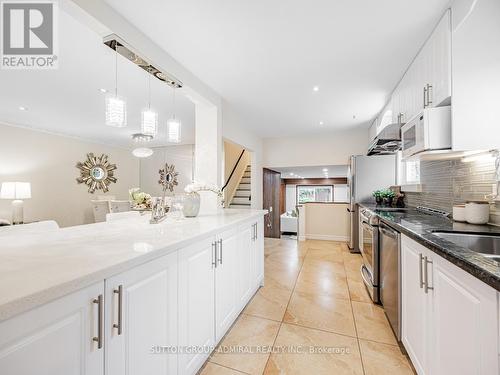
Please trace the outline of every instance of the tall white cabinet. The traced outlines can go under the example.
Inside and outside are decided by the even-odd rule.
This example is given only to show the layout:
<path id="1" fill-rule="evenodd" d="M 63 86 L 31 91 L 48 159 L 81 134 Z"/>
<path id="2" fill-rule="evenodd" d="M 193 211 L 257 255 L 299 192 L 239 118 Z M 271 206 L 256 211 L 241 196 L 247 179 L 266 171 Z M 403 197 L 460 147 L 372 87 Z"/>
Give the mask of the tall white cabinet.
<path id="1" fill-rule="evenodd" d="M 499 373 L 499 314 L 497 302 L 497 291 L 423 246 L 403 235 L 401 240 L 402 272 L 402 341 L 418 374 L 486 375 Z"/>

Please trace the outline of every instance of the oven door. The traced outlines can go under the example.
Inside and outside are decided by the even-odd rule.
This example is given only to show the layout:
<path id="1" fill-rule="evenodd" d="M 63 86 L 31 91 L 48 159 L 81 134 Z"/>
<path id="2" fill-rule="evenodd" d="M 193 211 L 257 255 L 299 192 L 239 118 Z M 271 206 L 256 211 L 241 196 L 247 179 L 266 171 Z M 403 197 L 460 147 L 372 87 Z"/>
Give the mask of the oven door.
<path id="1" fill-rule="evenodd" d="M 375 246 L 374 246 L 377 235 L 377 228 L 372 226 L 362 220 L 360 223 L 360 250 L 363 258 L 363 262 L 371 275 L 375 274 L 373 273 L 375 264 L 374 258 L 375 256 Z"/>
<path id="2" fill-rule="evenodd" d="M 424 118 L 423 114 L 420 114 L 412 119 L 401 128 L 402 148 L 402 152 L 403 158 L 409 157 L 425 150 Z"/>

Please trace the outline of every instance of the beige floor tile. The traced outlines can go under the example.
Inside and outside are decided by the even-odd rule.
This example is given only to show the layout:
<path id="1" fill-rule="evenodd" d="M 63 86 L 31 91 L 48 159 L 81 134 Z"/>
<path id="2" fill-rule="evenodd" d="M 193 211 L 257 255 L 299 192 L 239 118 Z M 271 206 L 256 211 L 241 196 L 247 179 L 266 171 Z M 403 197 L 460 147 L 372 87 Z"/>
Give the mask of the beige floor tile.
<path id="1" fill-rule="evenodd" d="M 378 375 L 382 374 L 405 375 L 413 375 L 414 373 L 412 368 L 408 361 L 407 357 L 403 355 L 399 347 L 390 345 L 372 342 L 363 340 L 359 340 L 361 351 L 361 355 L 365 371 L 365 375 Z"/>
<path id="2" fill-rule="evenodd" d="M 221 345 L 222 349 L 229 347 L 243 346 L 248 350 L 252 350 L 252 353 L 233 353 L 215 352 L 210 359 L 210 362 L 251 374 L 261 374 L 265 367 L 269 354 L 255 352 L 257 347 L 272 345 L 279 329 L 280 323 L 269 320 L 242 314 L 226 336 L 222 341 Z"/>
<path id="3" fill-rule="evenodd" d="M 260 288 L 245 309 L 244 313 L 251 315 L 278 321 L 282 321 L 286 308 L 292 292 L 291 289 L 284 288 L 270 282 L 268 286 L 267 283 L 264 287 Z"/>
<path id="4" fill-rule="evenodd" d="M 328 275 L 324 273 L 317 273 L 303 270 L 300 273 L 295 287 L 295 291 L 315 294 L 332 296 L 336 298 L 349 299 L 349 291 L 346 278 L 335 274 Z"/>
<path id="5" fill-rule="evenodd" d="M 363 282 L 361 274 L 360 268 L 356 269 L 349 268 L 345 268 L 345 273 L 348 280 L 349 281 Z"/>
<path id="6" fill-rule="evenodd" d="M 346 269 L 346 272 L 352 271 L 356 272 L 360 272 L 360 269 L 363 263 L 362 259 L 359 255 L 355 257 L 348 257 L 347 260 L 344 256 L 344 265 Z"/>
<path id="7" fill-rule="evenodd" d="M 245 373 L 224 367 L 213 363 L 207 362 L 204 368 L 200 371 L 198 375 L 240 375 L 245 374 Z"/>
<path id="8" fill-rule="evenodd" d="M 318 375 L 362 375 L 363 373 L 357 340 L 349 337 L 327 332 L 285 324 L 283 324 L 276 340 L 275 346 L 275 350 L 269 359 L 264 374 L 269 375 L 307 375 L 311 374 Z M 315 348 L 335 348 L 336 352 L 317 354 L 309 353 L 310 347 Z M 277 349 L 300 346 L 303 350 L 299 353 L 292 353 Z"/>
<path id="9" fill-rule="evenodd" d="M 355 337 L 356 334 L 350 300 L 338 299 L 328 296 L 303 293 L 295 291 L 292 296 L 284 317 L 284 322 L 291 323 L 303 326 L 320 329 L 332 332 L 348 335 Z"/>
<path id="10" fill-rule="evenodd" d="M 314 259 L 310 259 L 306 256 L 302 266 L 302 271 L 306 272 L 319 273 L 330 275 L 334 274 L 342 277 L 346 277 L 346 272 L 344 266 L 342 262 L 331 262 Z"/>
<path id="11" fill-rule="evenodd" d="M 382 307 L 375 305 L 371 303 L 367 303 L 352 301 L 352 305 L 357 331 L 358 337 L 361 338 L 384 343 L 396 345 L 397 344 L 396 340 Z"/>
<path id="12" fill-rule="evenodd" d="M 307 253 L 307 255 L 306 255 L 308 259 L 313 259 L 325 261 L 336 262 L 342 262 L 344 261 L 341 250 L 340 248 L 328 249 L 318 249 L 310 248 Z"/>
<path id="13" fill-rule="evenodd" d="M 353 301 L 363 302 L 367 303 L 371 303 L 372 301 L 369 295 L 363 282 L 357 281 L 347 278 L 347 281 L 349 289 L 350 299 Z"/>

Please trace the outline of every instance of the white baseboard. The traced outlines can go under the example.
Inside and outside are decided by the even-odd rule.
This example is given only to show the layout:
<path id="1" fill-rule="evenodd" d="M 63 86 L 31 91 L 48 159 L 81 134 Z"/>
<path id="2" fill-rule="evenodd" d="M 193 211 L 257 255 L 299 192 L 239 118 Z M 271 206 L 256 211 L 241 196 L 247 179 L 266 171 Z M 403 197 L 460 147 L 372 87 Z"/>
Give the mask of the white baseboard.
<path id="1" fill-rule="evenodd" d="M 349 236 L 333 235 L 312 234 L 311 234 L 306 234 L 305 236 L 307 239 L 316 240 L 339 241 L 345 242 L 350 240 Z"/>

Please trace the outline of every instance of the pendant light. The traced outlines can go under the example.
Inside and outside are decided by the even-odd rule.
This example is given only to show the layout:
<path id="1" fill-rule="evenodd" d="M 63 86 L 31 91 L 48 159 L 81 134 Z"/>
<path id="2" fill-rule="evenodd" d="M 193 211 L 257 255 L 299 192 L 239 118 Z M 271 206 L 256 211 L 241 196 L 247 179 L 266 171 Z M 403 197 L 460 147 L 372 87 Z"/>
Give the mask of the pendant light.
<path id="1" fill-rule="evenodd" d="M 151 110 L 151 74 L 148 73 L 148 108 L 143 110 L 141 114 L 141 128 L 142 134 L 149 135 L 155 137 L 157 133 L 158 121 L 158 115 L 155 111 Z"/>
<path id="2" fill-rule="evenodd" d="M 173 143 L 180 143 L 181 141 L 181 121 L 175 117 L 175 93 L 176 87 L 172 85 L 173 93 L 173 116 L 167 122 L 167 134 L 168 142 Z"/>
<path id="3" fill-rule="evenodd" d="M 150 135 L 141 133 L 137 133 L 132 135 L 132 138 L 136 146 L 133 150 L 132 152 L 133 156 L 134 156 L 138 158 L 147 158 L 153 155 L 154 151 L 146 145 L 154 138 Z"/>
<path id="4" fill-rule="evenodd" d="M 127 126 L 127 121 L 126 104 L 125 100 L 118 96 L 118 42 L 115 45 L 115 91 L 114 95 L 107 95 L 105 101 L 105 108 L 106 115 L 105 124 L 108 126 L 117 127 L 121 128 Z"/>

